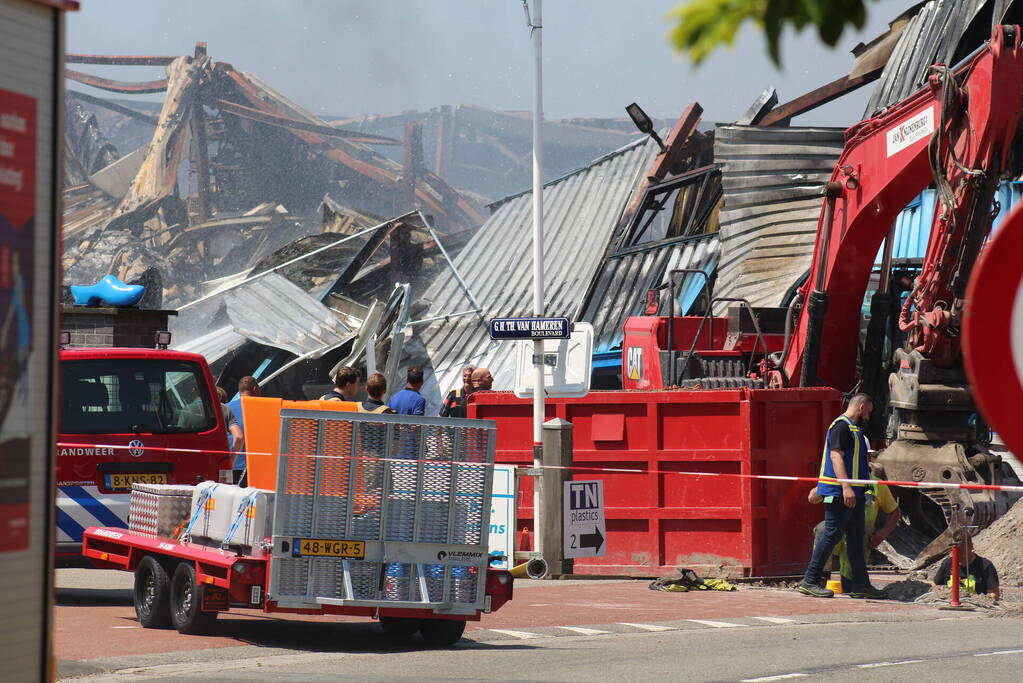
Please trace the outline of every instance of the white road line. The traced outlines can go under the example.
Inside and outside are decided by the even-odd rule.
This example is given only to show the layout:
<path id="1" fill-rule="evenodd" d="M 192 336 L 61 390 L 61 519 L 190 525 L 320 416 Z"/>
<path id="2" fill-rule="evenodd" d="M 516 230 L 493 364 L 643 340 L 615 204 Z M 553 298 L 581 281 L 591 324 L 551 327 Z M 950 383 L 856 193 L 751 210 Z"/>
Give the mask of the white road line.
<path id="1" fill-rule="evenodd" d="M 779 624 L 794 623 L 795 620 L 791 619 L 776 617 L 766 617 L 756 616 L 750 618 L 775 624 Z"/>
<path id="2" fill-rule="evenodd" d="M 576 626 L 558 626 L 557 628 L 568 630 L 584 635 L 598 635 L 612 633 L 608 631 Z"/>
<path id="3" fill-rule="evenodd" d="M 809 676 L 805 673 L 792 673 L 788 674 L 747 679 L 743 679 L 741 683 L 766 683 L 770 681 L 775 681 L 796 678 Z"/>
<path id="4" fill-rule="evenodd" d="M 857 667 L 866 669 L 873 668 L 878 668 L 902 665 L 907 664 L 918 663 L 923 660 L 901 660 L 899 661 L 887 661 L 857 665 Z"/>
<path id="5" fill-rule="evenodd" d="M 667 626 L 647 624 L 634 623 L 620 622 L 619 625 L 621 625 L 635 628 L 648 631 L 654 631 L 658 632 L 665 631 L 677 630 L 676 628 Z"/>
<path id="6" fill-rule="evenodd" d="M 740 624 L 731 623 L 725 622 L 713 621 L 705 620 L 689 619 L 687 621 L 704 625 L 716 628 L 721 628 L 738 627 L 743 626 Z"/>
<path id="7" fill-rule="evenodd" d="M 507 635 L 520 639 L 529 639 L 542 637 L 539 634 L 528 632 L 500 629 L 489 629 L 490 631 Z"/>
<path id="8" fill-rule="evenodd" d="M 133 629 L 142 628 L 139 626 L 114 626 L 110 628 L 117 629 Z"/>
<path id="9" fill-rule="evenodd" d="M 995 651 L 986 653 L 979 653 L 973 655 L 979 657 L 991 656 L 1009 654 L 1018 654 L 1023 653 L 1023 649 L 1016 649 L 1012 650 Z"/>

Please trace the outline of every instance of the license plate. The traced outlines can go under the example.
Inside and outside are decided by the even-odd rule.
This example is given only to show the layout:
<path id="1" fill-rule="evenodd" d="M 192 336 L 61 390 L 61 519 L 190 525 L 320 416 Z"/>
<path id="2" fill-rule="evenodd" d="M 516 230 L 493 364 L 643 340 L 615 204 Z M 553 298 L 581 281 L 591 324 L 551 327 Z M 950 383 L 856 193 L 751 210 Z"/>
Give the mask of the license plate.
<path id="1" fill-rule="evenodd" d="M 165 473 L 133 473 L 131 474 L 110 474 L 104 475 L 107 488 L 113 490 L 130 490 L 133 483 L 148 484 L 168 484 L 168 475 Z"/>
<path id="2" fill-rule="evenodd" d="M 316 539 L 295 539 L 292 552 L 294 557 L 332 557 L 361 559 L 365 557 L 365 541 L 359 541 Z"/>

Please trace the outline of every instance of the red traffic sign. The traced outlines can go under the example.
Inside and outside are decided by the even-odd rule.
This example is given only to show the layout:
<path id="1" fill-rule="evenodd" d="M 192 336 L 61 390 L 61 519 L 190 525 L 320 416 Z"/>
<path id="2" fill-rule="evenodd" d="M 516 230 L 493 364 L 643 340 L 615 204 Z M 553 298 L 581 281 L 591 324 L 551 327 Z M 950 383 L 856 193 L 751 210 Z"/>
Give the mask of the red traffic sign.
<path id="1" fill-rule="evenodd" d="M 1019 419 L 1023 397 L 1023 285 L 1023 214 L 1019 205 L 1007 217 L 986 247 L 977 263 L 967 290 L 967 303 L 963 324 L 963 344 L 965 365 L 975 399 L 981 413 L 1002 438 L 1012 452 L 1023 453 L 1023 420 Z"/>

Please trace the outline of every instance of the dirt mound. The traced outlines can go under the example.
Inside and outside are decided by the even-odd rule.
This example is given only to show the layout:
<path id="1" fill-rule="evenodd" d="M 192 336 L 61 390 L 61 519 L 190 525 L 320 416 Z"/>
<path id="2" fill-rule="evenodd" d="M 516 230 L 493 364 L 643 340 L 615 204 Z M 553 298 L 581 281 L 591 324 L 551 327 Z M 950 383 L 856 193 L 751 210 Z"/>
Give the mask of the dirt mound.
<path id="1" fill-rule="evenodd" d="M 928 582 L 911 579 L 907 579 L 886 585 L 882 591 L 887 595 L 888 599 L 906 602 L 912 602 L 921 596 L 931 591 L 932 587 Z"/>
<path id="2" fill-rule="evenodd" d="M 935 587 L 931 585 L 931 590 L 915 599 L 914 602 L 924 604 L 929 604 L 946 605 L 950 603 L 951 591 L 949 587 L 943 586 Z M 960 596 L 960 604 L 986 609 L 998 609 L 997 605 L 991 598 L 986 595 L 965 594 L 963 591 Z"/>
<path id="3" fill-rule="evenodd" d="M 998 570 L 1000 586 L 1023 586 L 1023 500 L 1016 503 L 1008 512 L 974 538 L 973 543 L 976 553 L 990 560 Z"/>
<path id="4" fill-rule="evenodd" d="M 999 606 L 1001 608 L 993 611 L 988 616 L 994 618 L 1023 618 L 1023 604 L 1016 603 L 1012 604 L 1003 604 Z"/>

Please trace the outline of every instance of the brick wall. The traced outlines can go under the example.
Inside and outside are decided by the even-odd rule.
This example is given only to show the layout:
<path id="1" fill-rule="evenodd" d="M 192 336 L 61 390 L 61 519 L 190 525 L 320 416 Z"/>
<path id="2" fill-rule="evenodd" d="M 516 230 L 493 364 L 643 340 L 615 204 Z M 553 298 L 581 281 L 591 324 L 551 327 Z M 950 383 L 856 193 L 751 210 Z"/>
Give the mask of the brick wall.
<path id="1" fill-rule="evenodd" d="M 70 347 L 132 347 L 153 348 L 155 344 L 155 336 L 156 332 L 168 329 L 168 318 L 176 312 L 165 310 L 144 310 L 128 308 L 92 308 L 72 306 L 64 306 L 60 330 L 70 332 L 71 338 Z"/>

